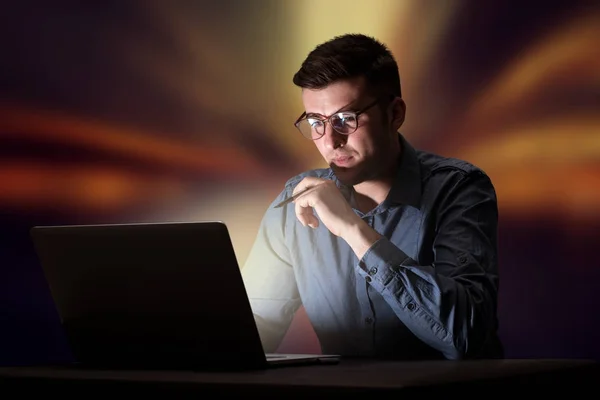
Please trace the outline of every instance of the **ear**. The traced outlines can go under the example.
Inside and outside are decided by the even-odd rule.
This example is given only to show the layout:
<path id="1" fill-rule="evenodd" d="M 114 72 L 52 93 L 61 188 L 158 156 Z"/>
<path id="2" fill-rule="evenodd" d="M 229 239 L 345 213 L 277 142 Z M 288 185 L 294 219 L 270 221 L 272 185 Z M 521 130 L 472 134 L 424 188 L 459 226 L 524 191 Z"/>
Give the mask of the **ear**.
<path id="1" fill-rule="evenodd" d="M 393 130 L 397 132 L 404 122 L 405 118 L 406 110 L 406 105 L 404 101 L 401 97 L 396 97 L 390 105 L 391 109 L 392 123 Z"/>

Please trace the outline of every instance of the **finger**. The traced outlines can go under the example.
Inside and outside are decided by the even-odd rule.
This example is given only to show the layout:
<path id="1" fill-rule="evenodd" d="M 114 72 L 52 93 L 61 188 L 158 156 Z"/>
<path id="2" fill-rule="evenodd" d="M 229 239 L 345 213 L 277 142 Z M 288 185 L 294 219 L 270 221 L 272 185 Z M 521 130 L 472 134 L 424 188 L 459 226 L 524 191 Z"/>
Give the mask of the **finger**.
<path id="1" fill-rule="evenodd" d="M 302 224 L 304 226 L 309 226 L 315 228 L 320 224 L 314 213 L 314 209 L 310 206 L 308 201 L 305 199 L 299 202 L 295 202 L 295 212 L 298 219 Z"/>
<path id="2" fill-rule="evenodd" d="M 312 177 L 306 177 L 300 181 L 295 187 L 293 191 L 292 195 L 296 195 L 306 190 L 310 190 L 311 188 L 315 187 L 319 184 L 323 183 L 325 180 L 320 178 Z"/>

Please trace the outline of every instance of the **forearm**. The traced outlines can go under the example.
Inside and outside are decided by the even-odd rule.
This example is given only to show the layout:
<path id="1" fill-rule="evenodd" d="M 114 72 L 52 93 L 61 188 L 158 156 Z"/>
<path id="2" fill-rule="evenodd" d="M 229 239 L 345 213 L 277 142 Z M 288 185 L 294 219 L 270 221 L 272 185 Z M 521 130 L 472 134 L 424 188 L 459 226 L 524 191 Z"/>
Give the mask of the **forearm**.
<path id="1" fill-rule="evenodd" d="M 280 300 L 270 299 L 251 298 L 250 301 L 254 317 L 265 353 L 273 353 L 277 351 L 294 317 L 295 313 L 300 305 L 299 299 Z"/>
<path id="2" fill-rule="evenodd" d="M 292 268 L 276 258 L 270 250 L 270 245 L 263 244 L 259 239 L 252 249 L 247 261 L 242 271 L 243 280 L 263 346 L 266 352 L 275 352 L 291 323 L 294 315 L 301 304 Z"/>
<path id="3" fill-rule="evenodd" d="M 474 356 L 478 353 L 493 322 L 493 313 L 489 306 L 495 303 L 489 298 L 492 292 L 486 288 L 485 275 L 480 275 L 481 283 L 476 276 L 471 276 L 471 280 L 462 280 L 439 275 L 432 265 L 420 265 L 409 257 L 386 238 L 381 238 L 360 257 L 359 272 L 384 298 L 402 322 L 421 340 L 442 353 L 449 359 L 457 359 Z M 465 259 L 465 264 L 475 260 Z"/>

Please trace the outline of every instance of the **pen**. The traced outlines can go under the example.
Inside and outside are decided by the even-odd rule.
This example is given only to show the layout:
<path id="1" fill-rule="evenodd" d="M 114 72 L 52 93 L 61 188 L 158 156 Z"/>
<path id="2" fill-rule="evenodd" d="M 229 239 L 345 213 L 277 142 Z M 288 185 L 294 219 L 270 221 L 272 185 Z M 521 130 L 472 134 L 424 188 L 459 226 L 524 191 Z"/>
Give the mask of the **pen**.
<path id="1" fill-rule="evenodd" d="M 283 206 L 293 201 L 297 198 L 305 193 L 309 190 L 313 188 L 314 187 L 307 187 L 307 188 L 284 200 L 278 204 L 273 207 L 278 208 Z"/>

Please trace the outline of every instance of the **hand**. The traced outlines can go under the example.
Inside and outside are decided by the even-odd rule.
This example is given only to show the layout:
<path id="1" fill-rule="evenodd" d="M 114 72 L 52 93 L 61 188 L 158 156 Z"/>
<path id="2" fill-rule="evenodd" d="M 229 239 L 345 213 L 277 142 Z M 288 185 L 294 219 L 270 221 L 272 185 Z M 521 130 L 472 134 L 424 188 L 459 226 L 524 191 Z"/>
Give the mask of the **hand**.
<path id="1" fill-rule="evenodd" d="M 307 188 L 312 188 L 295 200 L 295 212 L 298 219 L 304 226 L 318 227 L 319 221 L 314 214 L 315 210 L 325 226 L 331 233 L 344 239 L 349 245 L 356 255 L 360 259 L 373 244 L 383 236 L 374 230 L 355 213 L 333 181 L 319 178 L 306 177 L 294 188 L 293 195 Z"/>
<path id="2" fill-rule="evenodd" d="M 298 219 L 304 226 L 309 226 L 315 229 L 319 224 L 319 220 L 314 214 L 315 211 L 328 230 L 333 234 L 337 236 L 342 236 L 352 228 L 363 221 L 357 216 L 336 185 L 334 181 L 330 180 L 311 177 L 306 177 L 294 188 L 293 195 L 307 188 L 312 188 L 295 200 L 295 212 Z"/>

